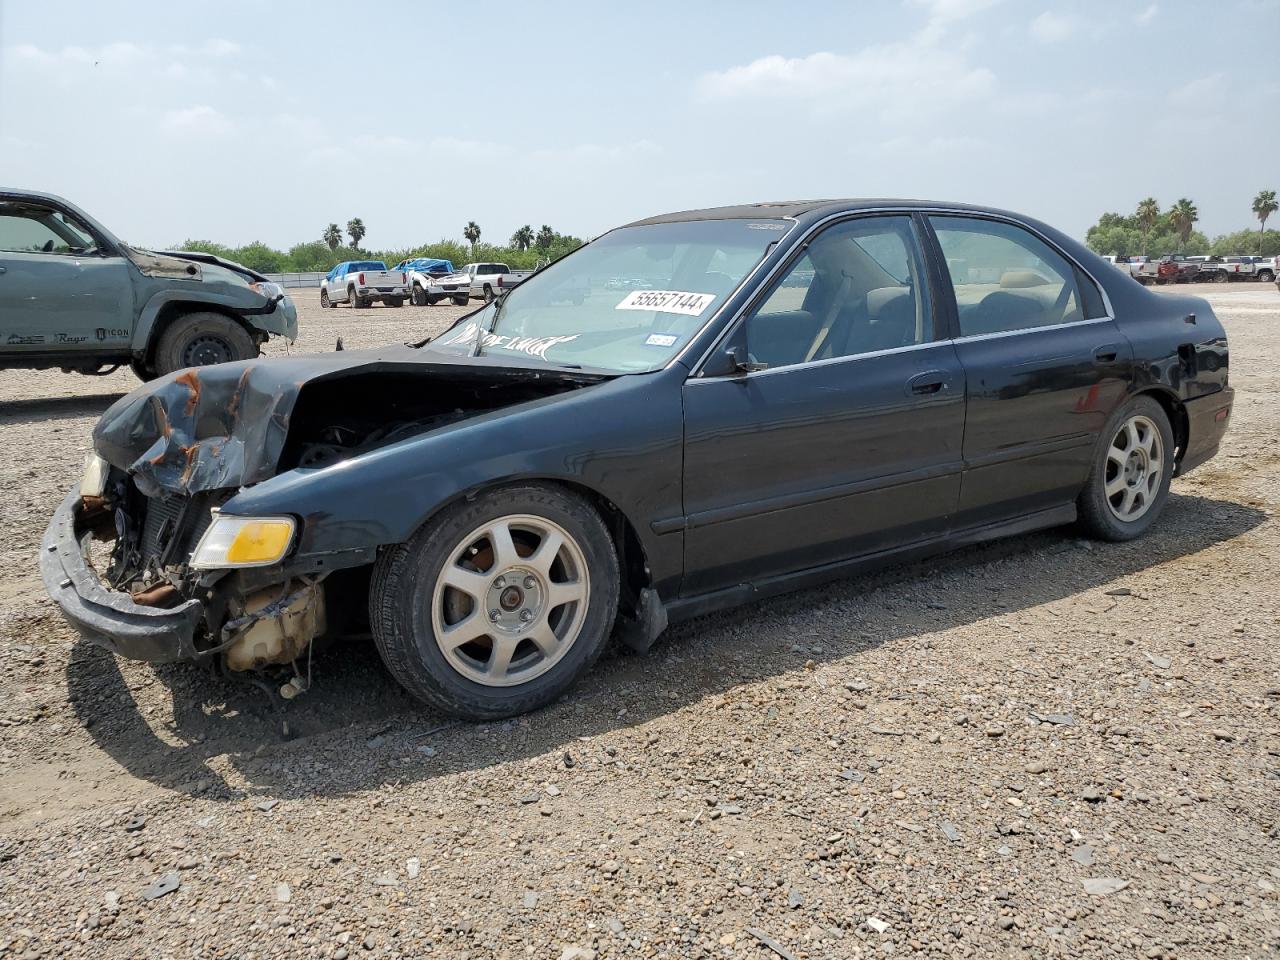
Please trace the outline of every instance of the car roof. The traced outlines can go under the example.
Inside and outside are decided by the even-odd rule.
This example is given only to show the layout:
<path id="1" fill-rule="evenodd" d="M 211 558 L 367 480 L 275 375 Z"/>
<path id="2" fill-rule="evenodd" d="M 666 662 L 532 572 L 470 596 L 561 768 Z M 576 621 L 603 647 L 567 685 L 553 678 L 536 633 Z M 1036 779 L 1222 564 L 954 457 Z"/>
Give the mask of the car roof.
<path id="1" fill-rule="evenodd" d="M 1022 215 L 996 208 L 971 204 L 908 199 L 878 198 L 848 198 L 799 201 L 776 201 L 688 210 L 664 214 L 638 220 L 626 225 L 631 226 L 701 220 L 783 218 L 819 218 L 833 214 L 885 208 L 900 209 L 942 209 L 992 214 L 1026 220 Z"/>

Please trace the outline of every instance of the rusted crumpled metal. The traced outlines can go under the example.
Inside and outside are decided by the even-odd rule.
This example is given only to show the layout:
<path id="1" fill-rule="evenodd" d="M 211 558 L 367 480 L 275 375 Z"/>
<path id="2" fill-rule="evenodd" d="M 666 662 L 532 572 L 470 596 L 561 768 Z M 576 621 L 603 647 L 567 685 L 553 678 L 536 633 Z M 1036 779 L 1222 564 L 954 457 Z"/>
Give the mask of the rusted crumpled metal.
<path id="1" fill-rule="evenodd" d="M 106 412 L 94 430 L 94 448 L 112 464 L 130 471 L 146 489 L 147 481 L 162 489 L 178 492 L 193 492 L 241 486 L 271 476 L 282 450 L 299 385 L 282 381 L 259 362 L 250 362 L 188 369 L 125 397 Z"/>

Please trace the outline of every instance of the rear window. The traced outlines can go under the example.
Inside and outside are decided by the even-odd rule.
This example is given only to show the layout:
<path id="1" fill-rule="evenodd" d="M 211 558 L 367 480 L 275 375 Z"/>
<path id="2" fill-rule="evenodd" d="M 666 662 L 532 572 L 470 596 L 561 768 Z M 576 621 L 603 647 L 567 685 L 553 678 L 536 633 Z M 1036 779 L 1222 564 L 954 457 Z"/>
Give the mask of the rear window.
<path id="1" fill-rule="evenodd" d="M 364 270 L 368 271 L 379 270 L 386 270 L 386 266 L 384 262 L 378 261 L 353 262 L 348 268 L 349 271 L 359 271 Z"/>

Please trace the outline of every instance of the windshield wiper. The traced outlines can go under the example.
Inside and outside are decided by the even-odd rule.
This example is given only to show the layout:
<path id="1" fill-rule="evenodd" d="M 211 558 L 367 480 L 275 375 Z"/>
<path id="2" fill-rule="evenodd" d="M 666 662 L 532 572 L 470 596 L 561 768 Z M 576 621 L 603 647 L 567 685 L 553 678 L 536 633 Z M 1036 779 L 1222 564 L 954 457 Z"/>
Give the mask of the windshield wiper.
<path id="1" fill-rule="evenodd" d="M 502 310 L 507 294 L 506 290 L 495 298 L 492 302 L 494 309 L 493 316 L 486 329 L 481 333 L 477 335 L 476 342 L 473 348 L 473 352 L 469 355 L 475 357 L 480 356 L 483 343 L 487 336 L 493 333 Z"/>

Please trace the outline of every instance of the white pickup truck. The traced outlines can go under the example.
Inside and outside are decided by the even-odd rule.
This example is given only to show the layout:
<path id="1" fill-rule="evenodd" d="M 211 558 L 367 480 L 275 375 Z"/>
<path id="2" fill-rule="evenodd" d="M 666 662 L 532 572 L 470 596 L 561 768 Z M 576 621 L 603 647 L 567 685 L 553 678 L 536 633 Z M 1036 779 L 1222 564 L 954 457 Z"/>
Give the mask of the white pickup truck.
<path id="1" fill-rule="evenodd" d="M 320 284 L 321 306 L 332 308 L 341 302 L 349 302 L 353 308 L 368 308 L 376 299 L 391 307 L 401 307 L 408 295 L 407 277 L 404 272 L 387 270 L 385 263 L 381 261 L 348 261 L 335 266 Z"/>
<path id="2" fill-rule="evenodd" d="M 456 275 L 441 279 L 443 284 L 464 283 L 468 284 L 470 296 L 483 298 L 486 302 L 490 302 L 497 296 L 530 276 L 533 271 L 512 271 L 506 263 L 467 263 Z"/>

